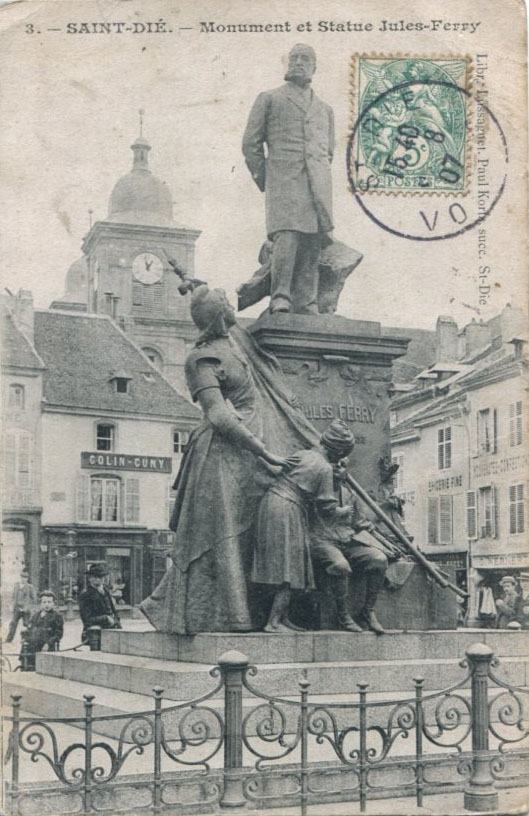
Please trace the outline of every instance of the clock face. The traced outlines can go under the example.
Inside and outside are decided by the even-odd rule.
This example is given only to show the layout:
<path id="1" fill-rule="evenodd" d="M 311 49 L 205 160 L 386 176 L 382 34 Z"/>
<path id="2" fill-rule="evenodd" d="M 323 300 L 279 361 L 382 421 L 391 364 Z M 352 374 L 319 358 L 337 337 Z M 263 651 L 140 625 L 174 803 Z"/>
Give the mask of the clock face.
<path id="1" fill-rule="evenodd" d="M 163 272 L 163 265 L 160 259 L 152 253 L 144 252 L 135 257 L 132 268 L 135 279 L 146 285 L 150 285 L 157 282 L 162 278 Z"/>

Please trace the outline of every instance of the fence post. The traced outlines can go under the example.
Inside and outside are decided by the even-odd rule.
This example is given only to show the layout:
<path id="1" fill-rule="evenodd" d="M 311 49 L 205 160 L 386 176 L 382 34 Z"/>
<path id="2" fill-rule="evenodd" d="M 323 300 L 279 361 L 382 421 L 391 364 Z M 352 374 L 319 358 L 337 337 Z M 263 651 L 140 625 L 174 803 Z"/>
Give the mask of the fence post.
<path id="1" fill-rule="evenodd" d="M 471 811 L 495 811 L 498 807 L 498 795 L 490 769 L 489 732 L 488 676 L 493 655 L 493 651 L 485 644 L 477 643 L 470 647 L 466 653 L 471 673 L 471 706 L 472 728 L 472 772 L 470 780 L 464 792 L 464 808 Z"/>
<path id="2" fill-rule="evenodd" d="M 158 813 L 161 808 L 161 753 L 162 731 L 162 723 L 161 719 L 162 711 L 162 697 L 164 690 L 161 686 L 155 686 L 153 689 L 155 700 L 154 723 L 154 778 L 153 807 L 154 813 Z"/>
<path id="3" fill-rule="evenodd" d="M 242 750 L 243 746 L 242 735 L 242 682 L 243 674 L 249 663 L 247 656 L 235 650 L 230 650 L 220 657 L 218 662 L 223 677 L 225 694 L 224 717 L 224 788 L 220 805 L 227 808 L 244 806 L 245 802 L 242 781 Z"/>
<path id="4" fill-rule="evenodd" d="M 415 688 L 415 705 L 416 721 L 415 725 L 416 739 L 416 800 L 418 807 L 423 807 L 424 777 L 423 746 L 424 711 L 422 699 L 424 678 L 418 677 L 414 678 Z"/>
<path id="5" fill-rule="evenodd" d="M 92 813 L 91 790 L 92 792 L 92 736 L 93 702 L 95 695 L 87 694 L 83 695 L 85 702 L 85 765 L 84 780 L 83 803 L 84 813 Z"/>
<path id="6" fill-rule="evenodd" d="M 360 809 L 362 813 L 365 811 L 367 798 L 367 693 L 368 683 L 356 683 L 359 690 L 359 766 L 359 793 Z"/>
<path id="7" fill-rule="evenodd" d="M 311 683 L 304 676 L 299 682 L 301 697 L 300 717 L 301 735 L 301 762 L 300 771 L 301 805 L 301 816 L 307 816 L 308 796 L 308 691 Z"/>
<path id="8" fill-rule="evenodd" d="M 13 805 L 18 796 L 19 776 L 19 767 L 20 753 L 19 746 L 20 724 L 20 712 L 22 695 L 11 695 L 12 703 L 12 715 L 13 719 L 11 735 L 11 760 L 12 762 L 10 799 L 12 813 L 16 810 Z"/>

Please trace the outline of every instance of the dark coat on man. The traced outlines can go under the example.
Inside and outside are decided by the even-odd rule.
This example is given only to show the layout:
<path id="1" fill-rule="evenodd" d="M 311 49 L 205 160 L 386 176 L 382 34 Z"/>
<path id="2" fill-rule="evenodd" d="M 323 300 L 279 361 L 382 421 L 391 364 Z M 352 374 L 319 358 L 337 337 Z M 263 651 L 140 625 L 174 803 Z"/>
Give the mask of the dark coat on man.
<path id="1" fill-rule="evenodd" d="M 92 626 L 99 626 L 104 629 L 113 628 L 121 628 L 120 618 L 111 595 L 106 586 L 100 591 L 92 586 L 90 586 L 79 595 L 79 605 L 80 615 L 84 626 L 83 637 L 87 630 Z M 112 616 L 115 623 L 110 623 L 107 616 Z"/>
<path id="2" fill-rule="evenodd" d="M 248 167 L 256 184 L 266 195 L 266 229 L 269 237 L 282 229 L 308 233 L 326 233 L 332 231 L 332 189 L 331 164 L 334 148 L 334 121 L 332 109 L 310 90 L 307 98 L 291 81 L 279 88 L 261 93 L 252 107 L 243 139 L 243 153 Z M 266 143 L 267 157 L 264 149 Z"/>
<path id="3" fill-rule="evenodd" d="M 64 624 L 62 615 L 56 609 L 50 609 L 43 612 L 39 610 L 33 614 L 29 623 L 26 639 L 29 646 L 32 651 L 41 651 L 45 644 L 48 646 L 48 650 L 55 650 L 63 636 L 63 632 Z"/>

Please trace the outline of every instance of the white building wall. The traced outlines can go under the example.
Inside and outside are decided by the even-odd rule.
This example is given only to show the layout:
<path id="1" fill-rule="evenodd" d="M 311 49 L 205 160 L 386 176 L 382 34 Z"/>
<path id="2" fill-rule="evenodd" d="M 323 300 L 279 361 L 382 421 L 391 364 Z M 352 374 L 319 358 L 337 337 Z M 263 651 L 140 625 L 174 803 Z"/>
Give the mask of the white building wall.
<path id="1" fill-rule="evenodd" d="M 167 507 L 168 487 L 174 480 L 181 458 L 181 454 L 173 454 L 173 430 L 176 426 L 168 420 L 119 419 L 100 416 L 83 416 L 64 413 L 46 412 L 43 416 L 43 510 L 42 523 L 47 526 L 76 523 L 76 494 L 78 479 L 82 474 L 91 475 L 99 473 L 116 476 L 123 480 L 133 477 L 139 479 L 140 491 L 140 512 L 139 521 L 133 524 L 123 521 L 114 523 L 100 522 L 101 526 L 139 526 L 156 529 L 166 529 L 168 522 Z M 98 422 L 116 425 L 114 453 L 132 454 L 142 457 L 172 457 L 172 473 L 101 468 L 96 465 L 89 468 L 81 468 L 81 451 L 96 452 L 96 426 Z"/>

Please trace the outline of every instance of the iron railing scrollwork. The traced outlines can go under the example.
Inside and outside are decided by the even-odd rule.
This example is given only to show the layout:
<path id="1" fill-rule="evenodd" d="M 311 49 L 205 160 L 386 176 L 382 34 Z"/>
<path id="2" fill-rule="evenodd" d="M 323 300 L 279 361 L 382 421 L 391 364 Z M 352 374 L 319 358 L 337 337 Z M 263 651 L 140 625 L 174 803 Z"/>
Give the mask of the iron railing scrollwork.
<path id="1" fill-rule="evenodd" d="M 134 714 L 94 714 L 95 697 L 85 694 L 83 717 L 38 719 L 21 716 L 21 696 L 12 696 L 11 730 L 5 762 L 11 762 L 11 779 L 7 786 L 8 811 L 16 816 L 23 812 L 27 799 L 39 795 L 44 803 L 53 793 L 50 787 L 32 788 L 20 777 L 23 758 L 47 763 L 61 791 L 66 791 L 85 814 L 142 811 L 156 814 L 176 808 L 191 811 L 199 806 L 234 807 L 250 803 L 258 807 L 277 803 L 298 804 L 304 816 L 310 803 L 319 801 L 358 800 L 362 812 L 370 799 L 384 795 L 413 795 L 421 808 L 426 795 L 464 788 L 464 806 L 469 810 L 493 810 L 497 805 L 497 784 L 505 784 L 506 777 L 522 785 L 523 773 L 512 773 L 512 762 L 527 756 L 529 691 L 500 679 L 492 671 L 498 664 L 487 645 L 475 644 L 460 665 L 466 671 L 459 682 L 443 690 L 425 693 L 423 677 L 415 677 L 413 695 L 399 701 L 371 693 L 367 684 L 360 681 L 348 702 L 323 701 L 312 696 L 306 673 L 298 681 L 298 695 L 288 699 L 268 694 L 253 685 L 258 671 L 241 652 L 227 652 L 210 673 L 217 681 L 210 691 L 191 701 L 167 705 L 161 687 L 153 688 L 154 707 Z M 60 747 L 61 728 L 81 728 L 84 736 Z M 131 769 L 131 756 L 143 757 L 141 775 Z M 210 761 L 223 750 L 222 769 L 214 769 Z M 116 729 L 113 744 L 99 735 Z M 126 804 L 127 792 L 134 797 L 133 807 Z"/>

